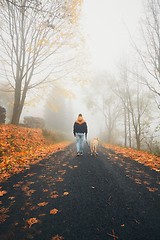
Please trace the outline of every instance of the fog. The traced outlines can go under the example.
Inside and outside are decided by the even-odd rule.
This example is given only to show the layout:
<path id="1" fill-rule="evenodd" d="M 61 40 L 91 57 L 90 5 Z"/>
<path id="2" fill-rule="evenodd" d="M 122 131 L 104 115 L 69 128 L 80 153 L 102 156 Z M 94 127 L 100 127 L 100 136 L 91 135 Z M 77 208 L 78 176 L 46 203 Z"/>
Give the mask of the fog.
<path id="1" fill-rule="evenodd" d="M 46 128 L 67 133 L 69 136 L 73 136 L 73 125 L 79 113 L 82 113 L 88 125 L 88 135 L 89 139 L 96 136 L 108 141 L 110 137 L 110 142 L 124 144 L 124 131 L 126 131 L 124 124 L 123 105 L 122 97 L 124 89 L 127 85 L 126 91 L 132 92 L 132 103 L 136 106 L 136 101 L 137 97 L 135 89 L 138 91 L 138 96 L 141 103 L 146 101 L 145 109 L 147 109 L 143 117 L 151 130 L 150 134 L 159 123 L 159 113 L 155 101 L 155 97 L 144 84 L 140 85 L 142 81 L 138 80 L 135 72 L 140 75 L 145 72 L 133 46 L 133 40 L 140 45 L 140 29 L 139 24 L 144 13 L 143 0 L 112 0 L 114 1 L 106 0 L 84 0 L 78 25 L 75 28 L 74 44 L 62 48 L 58 54 L 44 63 L 41 77 L 51 71 L 53 65 L 57 66 L 56 71 L 48 75 L 50 80 L 48 84 L 43 84 L 39 87 L 30 90 L 27 96 L 26 102 L 21 117 L 21 123 L 25 116 L 41 117 L 45 120 Z M 129 124 L 130 132 L 132 127 Z M 127 75 L 129 80 L 125 80 Z M 109 136 L 109 130 L 112 136 Z M 145 100 L 142 96 L 146 96 Z"/>
<path id="2" fill-rule="evenodd" d="M 81 57 L 82 64 L 75 68 L 81 75 L 81 71 L 84 73 L 80 77 L 75 71 L 74 75 L 79 78 L 77 82 L 75 82 L 71 74 L 67 80 L 60 84 L 67 88 L 74 93 L 74 96 L 67 105 L 67 109 L 72 108 L 72 114 L 69 121 L 70 129 L 72 134 L 72 126 L 79 113 L 82 113 L 88 124 L 89 138 L 96 136 L 105 131 L 104 116 L 96 110 L 95 113 L 88 108 L 85 99 L 85 97 L 90 88 L 93 87 L 96 89 L 96 81 L 99 82 L 99 75 L 103 73 L 117 75 L 119 70 L 118 68 L 119 63 L 123 57 L 127 57 L 133 50 L 130 43 L 130 37 L 128 33 L 128 29 L 134 35 L 138 30 L 138 24 L 142 8 L 142 1 L 123 0 L 121 1 L 111 1 L 101 0 L 97 2 L 96 0 L 89 1 L 85 0 L 83 6 L 80 21 L 79 20 L 80 25 L 79 30 L 84 39 L 85 43 L 82 50 L 84 54 L 82 57 L 84 56 L 86 63 L 83 63 L 84 59 Z M 45 111 L 43 110 L 45 106 L 45 101 L 40 101 L 41 105 L 37 104 L 36 110 L 31 108 L 23 112 L 23 115 L 42 115 L 45 119 Z M 94 86 L 92 86 L 93 79 L 94 80 L 96 75 L 98 80 L 94 81 Z"/>

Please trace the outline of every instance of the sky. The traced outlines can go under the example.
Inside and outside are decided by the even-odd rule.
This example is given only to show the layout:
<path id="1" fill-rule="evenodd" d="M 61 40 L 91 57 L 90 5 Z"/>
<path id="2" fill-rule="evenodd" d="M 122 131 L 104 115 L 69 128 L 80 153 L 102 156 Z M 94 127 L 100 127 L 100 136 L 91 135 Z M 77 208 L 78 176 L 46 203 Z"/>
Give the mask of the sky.
<path id="1" fill-rule="evenodd" d="M 82 8 L 81 27 L 83 34 L 84 32 L 86 43 L 87 48 L 90 52 L 92 68 L 98 70 L 105 70 L 112 71 L 120 58 L 124 55 L 129 54 L 131 50 L 130 39 L 128 32 L 128 29 L 132 36 L 136 36 L 139 25 L 140 17 L 142 10 L 142 0 L 84 0 L 83 9 Z"/>

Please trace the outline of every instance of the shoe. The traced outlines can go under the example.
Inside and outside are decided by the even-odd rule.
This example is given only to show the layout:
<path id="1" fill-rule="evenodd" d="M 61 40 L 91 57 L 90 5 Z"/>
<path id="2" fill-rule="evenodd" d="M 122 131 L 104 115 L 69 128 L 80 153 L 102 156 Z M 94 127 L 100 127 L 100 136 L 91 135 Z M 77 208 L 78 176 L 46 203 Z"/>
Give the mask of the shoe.
<path id="1" fill-rule="evenodd" d="M 80 156 L 80 153 L 78 151 L 77 156 Z"/>
<path id="2" fill-rule="evenodd" d="M 83 153 L 81 151 L 80 155 L 83 156 Z"/>

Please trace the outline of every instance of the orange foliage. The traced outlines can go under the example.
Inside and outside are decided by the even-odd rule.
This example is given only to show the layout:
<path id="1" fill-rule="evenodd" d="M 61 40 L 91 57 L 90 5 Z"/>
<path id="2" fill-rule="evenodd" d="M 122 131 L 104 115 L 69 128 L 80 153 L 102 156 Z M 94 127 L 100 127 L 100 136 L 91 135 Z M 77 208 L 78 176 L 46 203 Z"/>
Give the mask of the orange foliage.
<path id="1" fill-rule="evenodd" d="M 146 165 L 144 166 L 148 166 L 152 169 L 159 172 L 160 170 L 160 157 L 154 155 L 150 153 L 144 151 L 140 151 L 130 148 L 126 148 L 118 146 L 108 144 L 104 144 L 104 146 L 105 148 L 114 150 L 116 153 L 121 154 L 125 157 L 128 157 L 140 163 Z M 118 157 L 117 158 L 118 160 Z"/>
<path id="2" fill-rule="evenodd" d="M 63 194 L 64 196 L 68 196 L 69 194 L 69 192 L 64 192 Z"/>
<path id="3" fill-rule="evenodd" d="M 55 209 L 50 210 L 50 214 L 53 214 L 54 215 L 58 213 L 58 209 L 54 208 Z"/>
<path id="4" fill-rule="evenodd" d="M 38 220 L 36 218 L 31 218 L 27 220 L 27 224 L 29 225 L 29 229 L 33 224 L 38 223 Z"/>
<path id="5" fill-rule="evenodd" d="M 63 240 L 65 239 L 61 236 L 57 235 L 51 238 L 53 239 L 50 240 Z"/>
<path id="6" fill-rule="evenodd" d="M 48 205 L 47 204 L 49 203 L 47 202 L 42 202 L 37 205 L 41 207 Z"/>
<path id="7" fill-rule="evenodd" d="M 20 172 L 28 168 L 30 164 L 34 164 L 47 157 L 54 152 L 58 151 L 69 145 L 69 142 L 65 142 L 53 144 L 49 144 L 45 138 L 43 137 L 41 129 L 33 129 L 21 127 L 13 125 L 0 125 L 0 181 L 9 178 L 13 174 Z"/>
<path id="8" fill-rule="evenodd" d="M 0 191 L 0 197 L 7 193 L 6 191 Z"/>

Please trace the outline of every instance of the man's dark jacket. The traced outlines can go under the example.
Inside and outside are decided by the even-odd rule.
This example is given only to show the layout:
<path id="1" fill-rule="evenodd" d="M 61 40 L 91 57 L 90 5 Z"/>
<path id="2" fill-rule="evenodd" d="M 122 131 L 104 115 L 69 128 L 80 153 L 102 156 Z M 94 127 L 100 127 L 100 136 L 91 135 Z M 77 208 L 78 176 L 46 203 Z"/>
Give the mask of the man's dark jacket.
<path id="1" fill-rule="evenodd" d="M 74 123 L 73 132 L 75 136 L 77 132 L 78 133 L 85 133 L 86 136 L 87 134 L 87 125 L 85 121 L 84 121 L 81 123 L 77 121 Z"/>

